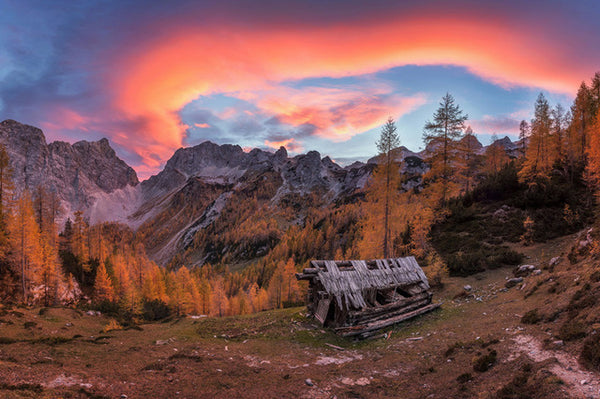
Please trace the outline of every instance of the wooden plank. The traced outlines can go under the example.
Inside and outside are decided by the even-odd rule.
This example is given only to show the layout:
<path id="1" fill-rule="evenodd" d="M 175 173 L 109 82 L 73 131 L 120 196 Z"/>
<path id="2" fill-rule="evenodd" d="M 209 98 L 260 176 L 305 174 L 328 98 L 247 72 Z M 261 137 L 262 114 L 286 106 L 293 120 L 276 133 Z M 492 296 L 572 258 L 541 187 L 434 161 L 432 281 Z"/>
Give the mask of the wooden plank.
<path id="1" fill-rule="evenodd" d="M 318 306 L 316 311 L 315 314 L 315 318 L 323 325 L 325 322 L 329 309 L 331 301 L 332 300 L 328 298 L 324 298 L 324 299 L 319 300 Z"/>
<path id="2" fill-rule="evenodd" d="M 297 280 L 311 280 L 317 276 L 313 274 L 295 273 L 295 276 Z"/>
<path id="3" fill-rule="evenodd" d="M 427 292 L 424 292 L 409 298 L 403 298 L 399 299 L 395 302 L 380 306 L 381 307 L 373 307 L 362 310 L 350 311 L 349 314 L 351 317 L 363 314 L 374 315 L 383 314 L 401 307 L 407 306 L 408 304 L 427 298 L 431 298 L 431 293 Z"/>
<path id="4" fill-rule="evenodd" d="M 397 316 L 402 314 L 406 314 L 412 311 L 426 306 L 430 303 L 430 299 L 423 299 L 423 300 L 413 303 L 407 306 L 388 313 L 382 315 L 372 316 L 366 316 L 361 318 L 357 318 L 357 324 L 368 324 L 382 320 L 389 319 Z"/>
<path id="5" fill-rule="evenodd" d="M 340 334 L 345 337 L 358 336 L 362 334 L 381 329 L 392 325 L 415 317 L 433 310 L 441 306 L 440 302 L 435 304 L 431 304 L 408 313 L 402 314 L 398 316 L 364 325 L 349 327 L 342 327 L 335 330 Z"/>

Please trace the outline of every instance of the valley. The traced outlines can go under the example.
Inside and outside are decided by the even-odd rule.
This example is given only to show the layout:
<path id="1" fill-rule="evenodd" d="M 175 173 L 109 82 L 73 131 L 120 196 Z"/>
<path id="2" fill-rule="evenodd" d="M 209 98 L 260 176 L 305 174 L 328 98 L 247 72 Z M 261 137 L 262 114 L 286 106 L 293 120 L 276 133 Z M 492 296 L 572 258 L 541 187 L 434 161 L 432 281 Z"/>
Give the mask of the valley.
<path id="1" fill-rule="evenodd" d="M 110 317 L 75 309 L 2 307 L 0 321 L 0 373 L 3 377 L 0 393 L 7 398 L 47 397 L 116 398 L 170 397 L 195 398 L 222 396 L 231 397 L 369 398 L 386 397 L 419 398 L 473 397 L 480 398 L 594 398 L 600 390 L 600 376 L 580 366 L 579 359 L 584 338 L 560 339 L 561 326 L 569 320 L 566 308 L 577 291 L 591 282 L 593 293 L 600 289 L 589 277 L 595 270 L 586 258 L 572 265 L 566 258 L 572 246 L 577 244 L 584 232 L 542 244 L 520 248 L 532 264 L 542 269 L 541 275 L 525 277 L 523 283 L 509 289 L 503 288 L 507 279 L 513 277 L 512 269 L 496 269 L 465 278 L 449 277 L 442 288 L 435 291 L 434 300 L 444 303 L 439 310 L 386 330 L 387 338 L 367 341 L 354 341 L 341 338 L 304 317 L 305 308 L 292 308 L 236 317 L 210 318 L 177 317 L 160 322 L 115 329 Z M 522 317 L 531 309 L 538 309 L 542 318 L 554 310 L 561 312 L 554 320 L 525 324 Z M 476 370 L 477 359 L 493 352 L 495 358 Z M 591 316 L 598 311 L 597 304 L 583 310 Z M 561 259 L 551 270 L 548 266 L 549 261 L 558 255 Z M 550 290 L 557 283 L 562 287 L 559 293 Z"/>

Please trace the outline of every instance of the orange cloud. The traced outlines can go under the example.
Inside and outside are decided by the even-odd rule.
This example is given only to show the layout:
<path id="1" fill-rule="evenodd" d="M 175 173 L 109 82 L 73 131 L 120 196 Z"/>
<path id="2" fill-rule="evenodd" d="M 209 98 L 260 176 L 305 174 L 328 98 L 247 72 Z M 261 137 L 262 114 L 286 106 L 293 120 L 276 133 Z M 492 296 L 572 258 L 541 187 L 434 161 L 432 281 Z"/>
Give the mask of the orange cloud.
<path id="1" fill-rule="evenodd" d="M 212 127 L 207 123 L 195 123 L 194 126 L 198 128 L 207 128 Z"/>
<path id="2" fill-rule="evenodd" d="M 344 101 L 347 94 L 324 89 L 292 93 L 292 98 L 282 97 L 267 91 L 281 82 L 314 77 L 342 77 L 368 74 L 402 65 L 434 65 L 443 64 L 463 66 L 483 78 L 507 87 L 518 85 L 538 87 L 572 94 L 581 78 L 591 75 L 593 69 L 581 63 L 571 63 L 572 48 L 547 32 L 522 25 L 510 25 L 491 16 L 485 19 L 463 13 L 460 19 L 430 9 L 426 17 L 394 16 L 381 20 L 314 28 L 295 26 L 258 27 L 232 26 L 174 27 L 140 45 L 136 50 L 127 49 L 127 55 L 116 59 L 114 70 L 120 71 L 112 80 L 115 107 L 129 118 L 142 118 L 147 121 L 143 139 L 149 139 L 152 147 L 138 150 L 149 166 L 158 163 L 147 157 L 151 153 L 167 154 L 181 146 L 184 128 L 177 114 L 184 105 L 201 96 L 219 93 L 248 93 L 265 109 L 277 113 L 287 123 L 309 123 L 319 127 L 319 134 L 335 140 L 343 140 L 358 131 L 377 126 L 392 110 L 401 111 L 419 105 L 419 100 L 405 101 L 397 98 L 386 105 L 370 100 L 369 93 L 352 93 L 351 101 Z M 334 112 L 340 104 L 356 104 L 341 110 L 342 118 Z M 267 90 L 265 99 L 258 95 Z"/>
<path id="3" fill-rule="evenodd" d="M 264 143 L 267 147 L 274 149 L 278 149 L 283 146 L 288 150 L 292 152 L 303 152 L 303 147 L 297 143 L 294 138 L 289 138 L 291 139 L 287 139 L 279 141 L 273 141 L 265 140 Z"/>
<path id="4" fill-rule="evenodd" d="M 403 97 L 393 94 L 391 88 L 381 87 L 372 87 L 360 90 L 359 88 L 325 88 L 315 87 L 300 89 L 278 87 L 267 91 L 240 95 L 240 97 L 252 100 L 264 113 L 276 115 L 281 122 L 296 126 L 308 124 L 315 127 L 315 135 L 335 141 L 344 141 L 355 135 L 377 127 L 389 116 L 397 117 L 411 111 L 426 102 L 425 96 L 419 95 L 408 97 Z"/>

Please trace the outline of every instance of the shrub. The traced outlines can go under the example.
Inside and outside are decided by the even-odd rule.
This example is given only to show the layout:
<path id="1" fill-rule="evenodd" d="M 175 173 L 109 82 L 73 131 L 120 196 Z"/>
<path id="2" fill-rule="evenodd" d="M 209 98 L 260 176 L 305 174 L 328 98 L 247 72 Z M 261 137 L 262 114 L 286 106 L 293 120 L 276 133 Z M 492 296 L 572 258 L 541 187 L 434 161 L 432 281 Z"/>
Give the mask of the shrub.
<path id="1" fill-rule="evenodd" d="M 142 315 L 145 320 L 152 321 L 160 320 L 169 317 L 171 314 L 171 310 L 167 304 L 159 299 L 155 299 L 150 301 L 145 301 L 143 305 L 143 313 Z"/>
<path id="2" fill-rule="evenodd" d="M 561 326 L 559 331 L 558 338 L 564 341 L 571 341 L 576 340 L 582 338 L 586 336 L 586 329 L 587 331 L 586 325 L 580 322 L 572 320 L 568 320 Z"/>
<path id="3" fill-rule="evenodd" d="M 118 302 L 114 301 L 111 301 L 105 300 L 96 304 L 95 309 L 96 310 L 100 311 L 101 313 L 113 316 L 117 316 L 118 315 L 120 310 Z"/>
<path id="4" fill-rule="evenodd" d="M 488 353 L 475 358 L 473 361 L 473 370 L 480 372 L 485 372 L 495 364 L 497 359 L 497 353 L 494 349 L 488 352 Z"/>
<path id="5" fill-rule="evenodd" d="M 444 354 L 445 357 L 448 357 L 453 355 L 457 349 L 461 349 L 465 347 L 465 345 L 463 342 L 459 341 L 458 341 L 453 344 L 449 346 L 448 347 Z"/>
<path id="6" fill-rule="evenodd" d="M 580 356 L 580 362 L 587 367 L 595 370 L 600 371 L 600 334 L 594 334 L 585 340 L 582 349 Z"/>
<path id="7" fill-rule="evenodd" d="M 576 315 L 580 310 L 592 307 L 597 303 L 596 292 L 592 291 L 589 283 L 587 283 L 573 295 L 567 308 L 567 309 L 572 315 Z"/>
<path id="8" fill-rule="evenodd" d="M 103 328 L 102 332 L 104 332 L 104 333 L 116 330 L 122 330 L 123 328 L 118 322 L 118 321 L 114 319 L 110 319 L 108 324 Z"/>
<path id="9" fill-rule="evenodd" d="M 467 276 L 481 272 L 485 270 L 485 257 L 481 253 L 477 252 L 475 253 L 459 253 L 448 256 L 447 264 L 451 276 Z"/>
<path id="10" fill-rule="evenodd" d="M 472 380 L 473 378 L 471 374 L 469 373 L 463 373 L 456 378 L 457 382 L 461 384 L 464 384 Z"/>
<path id="11" fill-rule="evenodd" d="M 537 324 L 542 319 L 538 313 L 537 309 L 533 309 L 524 314 L 521 319 L 521 323 L 526 324 Z"/>

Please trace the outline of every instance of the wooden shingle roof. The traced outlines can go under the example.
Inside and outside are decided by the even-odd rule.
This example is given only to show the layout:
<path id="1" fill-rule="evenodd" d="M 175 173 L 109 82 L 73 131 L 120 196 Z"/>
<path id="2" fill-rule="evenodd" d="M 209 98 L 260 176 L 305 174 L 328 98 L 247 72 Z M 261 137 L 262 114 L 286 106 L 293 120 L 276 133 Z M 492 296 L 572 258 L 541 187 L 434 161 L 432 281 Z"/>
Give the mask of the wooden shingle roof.
<path id="1" fill-rule="evenodd" d="M 363 295 L 370 290 L 377 290 L 418 284 L 423 289 L 429 289 L 428 281 L 423 271 L 413 256 L 409 257 L 391 259 L 339 261 L 311 261 L 312 266 L 317 269 L 317 276 L 328 293 L 335 298 L 339 307 L 343 309 L 353 308 L 360 309 L 368 306 Z"/>

